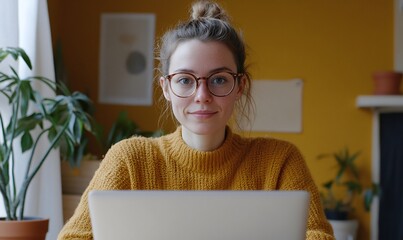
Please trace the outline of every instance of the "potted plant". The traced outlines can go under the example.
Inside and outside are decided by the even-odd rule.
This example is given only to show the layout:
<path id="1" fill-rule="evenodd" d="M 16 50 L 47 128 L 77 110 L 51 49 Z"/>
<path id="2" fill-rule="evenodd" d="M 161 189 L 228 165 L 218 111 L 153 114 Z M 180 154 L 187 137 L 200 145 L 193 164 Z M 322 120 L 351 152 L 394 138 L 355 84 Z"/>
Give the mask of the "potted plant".
<path id="1" fill-rule="evenodd" d="M 6 213 L 6 217 L 0 220 L 0 233 L 4 234 L 6 230 L 15 229 L 9 225 L 13 223 L 24 224 L 37 221 L 28 221 L 24 215 L 24 209 L 27 191 L 32 181 L 47 158 L 51 150 L 58 147 L 61 139 L 65 139 L 70 152 L 72 148 L 80 145 L 81 137 L 85 130 L 91 130 L 91 118 L 82 108 L 82 103 L 87 103 L 91 100 L 85 95 L 79 92 L 70 93 L 64 85 L 40 76 L 21 78 L 13 67 L 9 66 L 9 72 L 0 72 L 0 92 L 8 101 L 10 109 L 9 114 L 0 111 L 0 187 Z M 0 65 L 9 56 L 13 57 L 16 62 L 20 58 L 32 70 L 31 61 L 23 49 L 8 47 L 0 49 Z M 21 183 L 17 187 L 15 163 L 19 161 L 17 149 L 13 147 L 17 144 L 21 145 L 21 151 L 29 153 L 27 168 L 24 170 L 25 174 Z M 34 88 L 34 84 L 40 84 L 54 92 L 55 97 L 46 97 Z M 38 143 L 43 138 L 49 138 L 49 144 L 43 152 L 38 152 Z M 48 221 L 44 219 L 45 227 L 30 227 L 34 229 L 42 228 L 45 232 L 40 234 L 45 240 Z M 25 230 L 15 230 L 23 235 L 22 239 L 31 239 Z M 33 161 L 35 155 L 38 161 Z M 11 232 L 9 236 L 16 237 Z"/>
<path id="2" fill-rule="evenodd" d="M 362 197 L 363 205 L 366 211 L 369 211 L 373 198 L 379 194 L 379 185 L 374 183 L 370 187 L 364 188 L 359 178 L 359 170 L 356 165 L 356 160 L 359 156 L 361 152 L 350 153 L 349 148 L 345 148 L 340 151 L 328 154 L 322 154 L 318 156 L 318 159 L 329 158 L 335 161 L 337 165 L 337 172 L 334 177 L 322 185 L 324 190 L 320 193 L 322 202 L 324 207 L 325 215 L 332 225 L 337 239 L 337 235 L 342 236 L 348 236 L 349 233 L 354 239 L 358 225 L 358 221 L 349 219 L 350 213 L 354 210 L 353 206 L 354 200 L 358 196 Z M 350 231 L 350 233 L 342 232 L 337 231 Z"/>

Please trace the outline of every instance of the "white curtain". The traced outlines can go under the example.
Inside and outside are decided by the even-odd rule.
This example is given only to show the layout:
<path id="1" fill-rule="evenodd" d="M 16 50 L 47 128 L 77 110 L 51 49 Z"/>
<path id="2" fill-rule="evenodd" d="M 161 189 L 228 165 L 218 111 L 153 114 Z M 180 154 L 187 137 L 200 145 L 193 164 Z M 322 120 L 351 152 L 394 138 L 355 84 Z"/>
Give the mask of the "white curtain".
<path id="1" fill-rule="evenodd" d="M 0 0 L 0 13 L 2 17 L 2 21 L 0 21 L 0 47 L 10 46 L 23 48 L 31 59 L 33 67 L 32 71 L 27 68 L 22 62 L 17 68 L 21 77 L 34 75 L 38 75 L 46 77 L 50 79 L 55 79 L 52 46 L 50 30 L 48 10 L 46 0 Z M 35 177 L 30 186 L 28 191 L 25 209 L 25 216 L 37 216 L 50 219 L 49 231 L 47 237 L 48 240 L 55 240 L 63 224 L 62 209 L 61 180 L 60 171 L 60 157 L 58 151 L 53 151 L 48 157 L 41 169 Z M 16 161 L 17 176 L 22 177 L 25 171 L 25 161 Z M 3 114 L 7 114 L 8 105 L 4 98 L 0 98 L 0 110 Z M 54 94 L 45 89 L 37 89 L 47 96 Z M 0 210 L 0 215 L 4 216 L 4 208 L 1 201 Z M 50 143 L 45 139 L 41 143 L 44 148 Z M 18 160 L 22 160 L 28 156 L 25 153 L 24 156 L 14 157 Z"/>

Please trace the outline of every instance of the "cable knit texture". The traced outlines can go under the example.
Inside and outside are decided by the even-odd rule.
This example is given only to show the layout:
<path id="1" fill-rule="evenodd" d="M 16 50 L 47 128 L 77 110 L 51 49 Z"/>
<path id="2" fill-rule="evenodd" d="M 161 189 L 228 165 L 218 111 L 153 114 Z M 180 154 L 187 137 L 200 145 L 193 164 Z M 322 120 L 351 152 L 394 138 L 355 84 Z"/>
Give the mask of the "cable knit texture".
<path id="1" fill-rule="evenodd" d="M 87 198 L 89 191 L 94 189 L 105 190 L 117 189 L 172 190 L 306 190 L 310 192 L 310 203 L 306 239 L 334 239 L 331 227 L 325 217 L 322 208 L 317 188 L 314 183 L 303 157 L 295 146 L 287 142 L 268 138 L 245 138 L 233 133 L 228 127 L 225 141 L 217 150 L 205 152 L 196 150 L 186 145 L 181 136 L 180 126 L 174 133 L 157 138 L 133 137 L 115 144 L 108 152 L 83 195 L 75 213 L 60 232 L 58 239 L 92 239 L 92 233 Z"/>

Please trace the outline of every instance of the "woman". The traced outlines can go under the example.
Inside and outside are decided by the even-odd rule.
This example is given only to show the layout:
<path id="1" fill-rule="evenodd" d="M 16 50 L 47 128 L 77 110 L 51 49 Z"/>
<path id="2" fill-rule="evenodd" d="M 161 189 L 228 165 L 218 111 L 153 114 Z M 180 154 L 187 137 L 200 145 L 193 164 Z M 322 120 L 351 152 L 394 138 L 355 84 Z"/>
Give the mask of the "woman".
<path id="1" fill-rule="evenodd" d="M 92 235 L 87 202 L 87 193 L 93 189 L 134 189 L 205 190 L 221 189 L 236 190 L 306 190 L 310 192 L 311 198 L 306 239 L 333 239 L 331 228 L 324 216 L 317 188 L 299 151 L 292 144 L 274 139 L 260 138 L 245 138 L 233 133 L 228 126 L 235 109 L 247 116 L 247 108 L 251 102 L 250 89 L 251 82 L 245 66 L 245 49 L 243 41 L 228 21 L 227 16 L 217 4 L 206 1 L 201 1 L 193 5 L 192 19 L 179 25 L 163 36 L 160 52 L 160 69 L 162 76 L 159 81 L 164 97 L 180 125 L 174 133 L 158 138 L 151 139 L 135 137 L 117 143 L 109 150 L 84 195 L 76 211 L 59 235 L 59 239 L 91 239 Z"/>

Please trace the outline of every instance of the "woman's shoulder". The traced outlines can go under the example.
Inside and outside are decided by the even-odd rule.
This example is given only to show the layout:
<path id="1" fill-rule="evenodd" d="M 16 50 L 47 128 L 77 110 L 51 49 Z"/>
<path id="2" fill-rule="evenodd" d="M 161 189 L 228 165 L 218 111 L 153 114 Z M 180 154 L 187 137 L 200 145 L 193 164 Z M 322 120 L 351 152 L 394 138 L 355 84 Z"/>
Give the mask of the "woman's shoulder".
<path id="1" fill-rule="evenodd" d="M 248 143 L 253 146 L 272 147 L 287 148 L 291 149 L 296 148 L 295 144 L 289 141 L 271 137 L 267 136 L 249 137 L 251 136 L 239 136 L 238 134 L 238 138 L 242 141 L 246 142 L 250 142 Z"/>
<path id="2" fill-rule="evenodd" d="M 175 133 L 171 133 L 158 137 L 151 137 L 137 136 L 133 136 L 115 143 L 109 150 L 113 152 L 127 155 L 128 154 L 143 153 L 149 151 L 157 151 L 164 147 L 167 141 L 172 141 L 175 137 Z"/>
<path id="3" fill-rule="evenodd" d="M 146 148 L 146 146 L 154 145 L 155 144 L 159 141 L 158 139 L 162 137 L 155 138 L 140 136 L 133 136 L 126 139 L 120 141 L 111 146 L 110 151 L 125 152 L 139 151 L 140 150 Z"/>
<path id="4" fill-rule="evenodd" d="M 262 153 L 268 153 L 278 155 L 278 154 L 285 155 L 296 154 L 300 154 L 300 151 L 297 146 L 293 143 L 289 141 L 271 137 L 265 137 L 260 136 L 258 137 L 239 137 L 239 138 L 244 144 L 241 145 L 247 145 L 250 150 L 250 151 L 254 151 Z"/>

